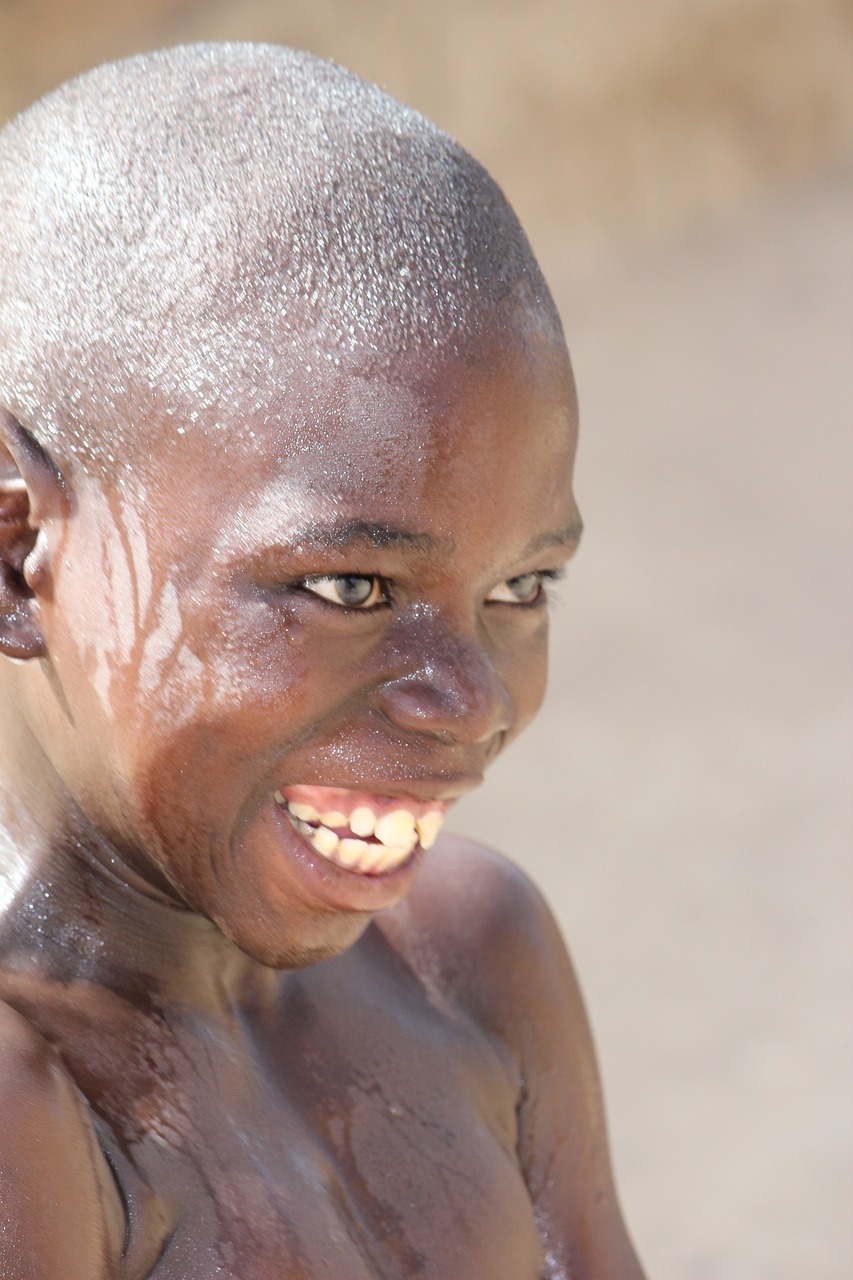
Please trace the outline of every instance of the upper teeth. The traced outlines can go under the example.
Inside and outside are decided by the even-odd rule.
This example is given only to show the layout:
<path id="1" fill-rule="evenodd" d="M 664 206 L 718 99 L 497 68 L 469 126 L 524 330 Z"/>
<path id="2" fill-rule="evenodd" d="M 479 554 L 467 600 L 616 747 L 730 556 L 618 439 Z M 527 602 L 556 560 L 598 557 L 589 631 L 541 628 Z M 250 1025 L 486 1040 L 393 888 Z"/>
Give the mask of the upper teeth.
<path id="1" fill-rule="evenodd" d="M 376 822 L 374 833 L 376 838 L 383 844 L 390 847 L 408 845 L 412 849 L 417 839 L 416 822 L 413 814 L 406 809 L 400 808 L 387 813 Z"/>
<path id="2" fill-rule="evenodd" d="M 417 821 L 417 826 L 420 843 L 423 849 L 427 850 L 432 847 L 438 835 L 444 819 L 444 814 L 440 811 L 430 811 Z"/>
<path id="3" fill-rule="evenodd" d="M 296 829 L 323 856 L 352 870 L 376 873 L 393 869 L 407 860 L 419 842 L 423 849 L 429 849 L 437 837 L 444 815 L 441 810 L 432 810 L 418 818 L 403 806 L 379 816 L 368 806 L 362 805 L 353 810 L 349 817 L 336 810 L 319 813 L 311 804 L 287 801 L 281 792 L 275 792 L 275 799 L 288 813 Z M 374 842 L 348 836 L 339 837 L 335 829 L 347 828 L 356 837 L 374 836 Z"/>
<path id="4" fill-rule="evenodd" d="M 360 806 L 354 810 L 350 817 L 349 827 L 356 835 L 361 837 L 374 834 L 376 824 L 376 817 L 372 809 L 366 806 Z"/>

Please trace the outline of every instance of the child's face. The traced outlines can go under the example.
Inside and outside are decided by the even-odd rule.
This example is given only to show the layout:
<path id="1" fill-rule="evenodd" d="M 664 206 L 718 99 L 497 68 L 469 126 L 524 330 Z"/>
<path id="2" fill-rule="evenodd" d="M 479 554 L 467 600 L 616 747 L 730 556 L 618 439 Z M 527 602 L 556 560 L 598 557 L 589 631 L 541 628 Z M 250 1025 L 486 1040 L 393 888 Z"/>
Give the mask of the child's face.
<path id="1" fill-rule="evenodd" d="M 395 903 L 408 889 L 422 852 L 384 874 L 347 870 L 319 854 L 297 830 L 274 795 L 294 786 L 319 786 L 420 802 L 449 802 L 479 782 L 488 762 L 528 722 L 541 703 L 546 673 L 547 609 L 540 575 L 558 569 L 575 545 L 578 520 L 570 482 L 576 430 L 574 393 L 566 353 L 555 345 L 532 359 L 521 343 L 503 343 L 469 361 L 447 361 L 438 369 L 401 361 L 387 378 L 316 367 L 288 391 L 288 409 L 159 443 L 145 500 L 128 496 L 131 486 L 82 493 L 55 572 L 54 597 L 42 612 L 47 642 L 71 715 L 48 709 L 56 767 L 82 810 L 128 861 L 190 902 L 250 954 L 279 966 L 296 966 L 338 952 L 357 937 L 374 911 Z"/>

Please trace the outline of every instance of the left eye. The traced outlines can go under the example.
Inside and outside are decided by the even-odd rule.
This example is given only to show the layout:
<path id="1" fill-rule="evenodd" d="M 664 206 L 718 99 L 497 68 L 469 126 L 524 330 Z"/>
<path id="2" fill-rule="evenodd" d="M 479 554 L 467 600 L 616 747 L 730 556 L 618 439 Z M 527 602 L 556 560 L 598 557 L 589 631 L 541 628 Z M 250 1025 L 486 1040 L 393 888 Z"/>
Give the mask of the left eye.
<path id="1" fill-rule="evenodd" d="M 350 575 L 329 575 L 303 579 L 302 586 L 307 590 L 335 606 L 357 609 L 368 609 L 378 604 L 385 603 L 387 599 L 383 586 L 382 579 L 376 576 Z"/>
<path id="2" fill-rule="evenodd" d="M 543 581 L 543 573 L 533 572 L 507 580 L 497 586 L 487 597 L 487 601 L 516 604 L 530 604 L 535 602 L 542 593 Z"/>

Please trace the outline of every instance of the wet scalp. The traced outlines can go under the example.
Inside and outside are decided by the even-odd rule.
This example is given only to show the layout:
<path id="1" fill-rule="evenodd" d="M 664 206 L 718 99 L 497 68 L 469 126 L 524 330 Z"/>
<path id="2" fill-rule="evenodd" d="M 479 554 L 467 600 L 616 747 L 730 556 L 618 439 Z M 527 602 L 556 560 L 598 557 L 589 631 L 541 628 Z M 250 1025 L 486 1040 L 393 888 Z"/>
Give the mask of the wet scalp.
<path id="1" fill-rule="evenodd" d="M 355 361 L 359 368 L 388 368 L 399 352 L 464 348 L 486 327 L 525 324 L 559 337 L 559 319 L 530 247 L 507 201 L 483 168 L 449 136 L 375 87 L 326 61 L 276 46 L 226 44 L 178 48 L 109 65 L 68 83 L 0 132 L 0 401 L 48 447 L 87 458 L 106 428 L 118 451 L 148 407 L 186 431 L 197 417 L 224 404 L 256 409 L 266 387 L 310 360 Z"/>

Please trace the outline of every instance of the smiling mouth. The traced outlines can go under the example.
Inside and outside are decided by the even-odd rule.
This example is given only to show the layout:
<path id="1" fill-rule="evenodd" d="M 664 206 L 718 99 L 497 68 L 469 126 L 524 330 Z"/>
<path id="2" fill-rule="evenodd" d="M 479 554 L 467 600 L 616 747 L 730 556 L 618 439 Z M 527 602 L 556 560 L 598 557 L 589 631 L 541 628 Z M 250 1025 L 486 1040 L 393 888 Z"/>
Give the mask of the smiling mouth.
<path id="1" fill-rule="evenodd" d="M 417 849 L 427 850 L 434 844 L 449 806 L 448 802 L 431 801 L 425 802 L 320 786 L 294 785 L 275 792 L 274 800 L 286 814 L 297 833 L 323 858 L 353 872 L 374 876 L 396 870 L 409 861 Z"/>

